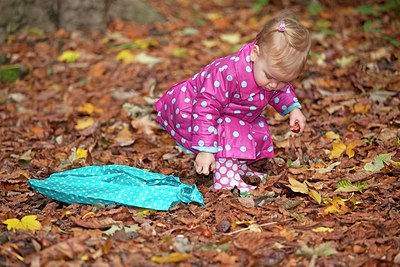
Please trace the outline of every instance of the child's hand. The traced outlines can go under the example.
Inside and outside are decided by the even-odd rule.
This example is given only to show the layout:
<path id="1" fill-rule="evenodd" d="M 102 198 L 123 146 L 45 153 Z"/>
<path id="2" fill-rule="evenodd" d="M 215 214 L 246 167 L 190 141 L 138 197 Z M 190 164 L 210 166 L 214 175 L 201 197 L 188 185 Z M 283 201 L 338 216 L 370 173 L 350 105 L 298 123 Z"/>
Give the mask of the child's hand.
<path id="1" fill-rule="evenodd" d="M 195 159 L 195 164 L 194 162 L 195 168 L 197 173 L 200 174 L 208 175 L 211 170 L 212 172 L 215 168 L 215 159 L 214 154 L 206 152 L 201 152 L 199 153 L 198 153 Z"/>
<path id="2" fill-rule="evenodd" d="M 301 133 L 303 132 L 305 127 L 306 119 L 301 110 L 297 108 L 290 112 L 289 118 L 290 120 L 289 122 L 291 131 L 295 132 L 296 133 Z"/>

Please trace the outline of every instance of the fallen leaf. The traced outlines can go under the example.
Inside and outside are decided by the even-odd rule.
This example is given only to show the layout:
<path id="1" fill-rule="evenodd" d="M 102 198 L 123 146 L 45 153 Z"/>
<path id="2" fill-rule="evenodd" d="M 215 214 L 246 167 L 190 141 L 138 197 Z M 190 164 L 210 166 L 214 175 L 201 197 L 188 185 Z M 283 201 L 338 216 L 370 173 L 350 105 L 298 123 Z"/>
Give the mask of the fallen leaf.
<path id="1" fill-rule="evenodd" d="M 340 140 L 340 136 L 332 131 L 328 131 L 325 135 L 325 137 L 331 140 Z"/>
<path id="2" fill-rule="evenodd" d="M 115 58 L 118 61 L 122 62 L 123 64 L 127 64 L 131 63 L 135 61 L 135 57 L 130 51 L 125 49 L 125 50 L 120 51 Z"/>
<path id="3" fill-rule="evenodd" d="M 368 114 L 370 112 L 371 108 L 371 104 L 369 103 L 356 103 L 353 107 L 353 112 L 359 114 Z"/>
<path id="4" fill-rule="evenodd" d="M 86 117 L 86 118 L 79 119 L 78 118 L 77 123 L 75 127 L 76 130 L 82 130 L 87 128 L 93 125 L 95 121 L 94 120 L 94 119 L 90 117 Z"/>
<path id="5" fill-rule="evenodd" d="M 337 166 L 341 164 L 340 162 L 335 162 L 331 164 L 325 168 L 321 168 L 315 169 L 318 173 L 323 174 L 329 172 L 330 172 Z"/>
<path id="6" fill-rule="evenodd" d="M 81 54 L 79 52 L 70 50 L 66 50 L 68 51 L 64 51 L 58 58 L 57 57 L 58 61 L 63 62 L 72 63 L 76 61 L 80 58 Z"/>
<path id="7" fill-rule="evenodd" d="M 76 157 L 74 158 L 79 159 L 85 159 L 87 157 L 88 153 L 88 151 L 86 149 L 82 148 L 78 148 L 76 151 Z"/>
<path id="8" fill-rule="evenodd" d="M 149 115 L 144 115 L 146 116 L 138 117 L 136 118 L 131 121 L 131 126 L 136 129 L 138 134 L 144 134 L 150 136 L 154 135 L 154 131 L 152 130 L 159 128 L 159 125 L 152 120 L 150 119 Z"/>
<path id="9" fill-rule="evenodd" d="M 293 178 L 289 177 L 289 182 L 291 184 L 287 187 L 291 188 L 292 191 L 296 192 L 305 193 L 303 194 L 308 194 L 309 192 L 308 186 L 304 183 L 302 183 Z"/>
<path id="10" fill-rule="evenodd" d="M 228 34 L 221 34 L 220 39 L 221 37 L 221 40 L 227 43 L 232 44 L 238 44 L 240 42 L 241 38 L 241 37 L 240 33 L 232 33 Z"/>
<path id="11" fill-rule="evenodd" d="M 185 261 L 192 257 L 190 256 L 192 255 L 185 253 L 172 253 L 166 256 L 153 256 L 151 259 L 152 262 L 159 263 L 176 263 Z"/>
<path id="12" fill-rule="evenodd" d="M 346 150 L 346 145 L 342 142 L 341 142 L 335 141 L 337 142 L 333 142 L 332 145 L 333 147 L 330 155 L 330 159 L 335 159 L 340 157 Z"/>
<path id="13" fill-rule="evenodd" d="M 128 146 L 134 143 L 135 141 L 131 132 L 128 128 L 129 127 L 124 127 L 118 134 L 115 140 L 118 144 L 119 145 L 125 147 L 123 146 Z"/>
<path id="14" fill-rule="evenodd" d="M 87 103 L 83 103 L 80 107 L 78 107 L 77 111 L 82 114 L 91 115 L 93 113 L 99 113 L 99 114 L 103 113 L 103 110 L 100 108 L 96 108 L 93 104 L 89 103 L 85 102 Z"/>
<path id="15" fill-rule="evenodd" d="M 36 230 L 40 230 L 42 227 L 40 222 L 36 220 L 37 216 L 35 215 L 25 215 L 21 220 L 14 218 L 3 221 L 3 224 L 6 224 L 8 230 L 13 230 L 14 232 L 17 230 L 29 230 L 35 232 Z"/>
<path id="16" fill-rule="evenodd" d="M 364 168 L 366 171 L 375 172 L 379 172 L 385 166 L 384 163 L 389 164 L 392 162 L 391 157 L 393 155 L 389 154 L 382 154 L 375 156 L 375 157 L 372 162 L 367 163 L 364 167 Z"/>
<path id="17" fill-rule="evenodd" d="M 151 67 L 152 66 L 159 63 L 163 61 L 163 59 L 158 57 L 150 56 L 144 53 L 139 53 L 141 54 L 136 55 L 136 60 L 134 61 L 141 63 L 141 64 L 145 64 Z"/>
<path id="18" fill-rule="evenodd" d="M 308 195 L 313 199 L 319 204 L 322 202 L 322 198 L 320 194 L 316 190 L 312 189 L 310 189 Z"/>
<path id="19" fill-rule="evenodd" d="M 344 214 L 352 211 L 348 208 L 343 200 L 339 198 L 336 198 L 332 200 L 331 205 L 327 207 L 324 211 L 325 214 L 334 213 Z"/>
<path id="20" fill-rule="evenodd" d="M 333 228 L 325 227 L 320 227 L 312 229 L 313 232 L 321 233 L 322 232 L 327 232 L 329 233 L 334 231 L 334 229 Z"/>

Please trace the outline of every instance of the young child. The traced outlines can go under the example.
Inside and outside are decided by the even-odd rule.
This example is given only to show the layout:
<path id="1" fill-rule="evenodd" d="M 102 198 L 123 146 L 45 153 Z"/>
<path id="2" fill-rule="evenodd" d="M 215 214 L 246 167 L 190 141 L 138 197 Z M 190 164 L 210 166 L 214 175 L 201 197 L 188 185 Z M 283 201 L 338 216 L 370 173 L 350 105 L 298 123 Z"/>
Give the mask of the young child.
<path id="1" fill-rule="evenodd" d="M 304 67 L 310 47 L 310 36 L 308 30 L 297 21 L 289 16 L 271 19 L 257 36 L 254 42 L 245 45 L 235 54 L 215 60 L 191 78 L 173 86 L 155 103 L 155 107 L 158 112 L 157 120 L 182 148 L 196 154 L 194 165 L 197 173 L 207 175 L 213 170 L 214 183 L 213 190 L 238 188 L 242 192 L 256 188 L 247 184 L 240 178 L 244 175 L 250 176 L 254 175 L 263 176 L 248 168 L 247 163 L 264 158 L 270 158 L 274 156 L 273 146 L 266 118 L 261 114 L 268 104 L 283 116 L 289 113 L 289 124 L 292 131 L 302 133 L 305 126 L 305 117 L 300 110 L 301 106 L 296 97 L 293 86 L 289 83 L 298 77 Z"/>

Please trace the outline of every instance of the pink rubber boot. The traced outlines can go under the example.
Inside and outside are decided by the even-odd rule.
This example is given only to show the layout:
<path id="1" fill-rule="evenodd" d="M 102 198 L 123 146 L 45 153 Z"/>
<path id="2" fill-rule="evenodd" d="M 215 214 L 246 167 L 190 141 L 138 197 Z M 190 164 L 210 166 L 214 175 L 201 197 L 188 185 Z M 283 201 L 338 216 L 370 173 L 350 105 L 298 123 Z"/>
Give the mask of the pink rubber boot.
<path id="1" fill-rule="evenodd" d="M 266 174 L 264 173 L 259 172 L 251 170 L 247 165 L 247 162 L 245 161 L 237 161 L 239 162 L 238 167 L 239 167 L 238 171 L 241 176 L 245 176 L 244 175 L 251 177 L 252 176 L 257 176 L 263 181 L 267 180 L 266 179 Z"/>
<path id="2" fill-rule="evenodd" d="M 218 158 L 216 161 L 216 167 L 214 171 L 214 181 L 213 188 L 215 191 L 221 189 L 232 189 L 236 186 L 241 192 L 246 192 L 253 189 L 257 187 L 246 184 L 241 178 L 239 171 L 239 160 L 235 159 Z"/>

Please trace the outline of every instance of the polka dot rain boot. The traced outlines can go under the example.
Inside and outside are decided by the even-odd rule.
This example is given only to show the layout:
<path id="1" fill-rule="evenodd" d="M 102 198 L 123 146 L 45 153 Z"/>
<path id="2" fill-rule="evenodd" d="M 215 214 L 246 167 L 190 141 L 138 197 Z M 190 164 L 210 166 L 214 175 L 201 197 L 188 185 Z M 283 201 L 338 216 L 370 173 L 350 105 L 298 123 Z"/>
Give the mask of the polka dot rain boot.
<path id="1" fill-rule="evenodd" d="M 238 171 L 241 176 L 245 176 L 244 175 L 251 177 L 252 176 L 258 176 L 263 182 L 266 180 L 267 174 L 251 170 L 250 167 L 247 166 L 247 162 L 245 161 L 239 161 L 238 166 L 239 167 Z"/>
<path id="2" fill-rule="evenodd" d="M 213 188 L 215 191 L 221 189 L 232 189 L 236 186 L 241 192 L 248 192 L 248 191 L 256 188 L 257 187 L 246 184 L 241 178 L 239 171 L 239 161 L 236 159 L 230 159 L 220 158 L 216 160 L 216 167 L 214 171 L 214 183 Z"/>

